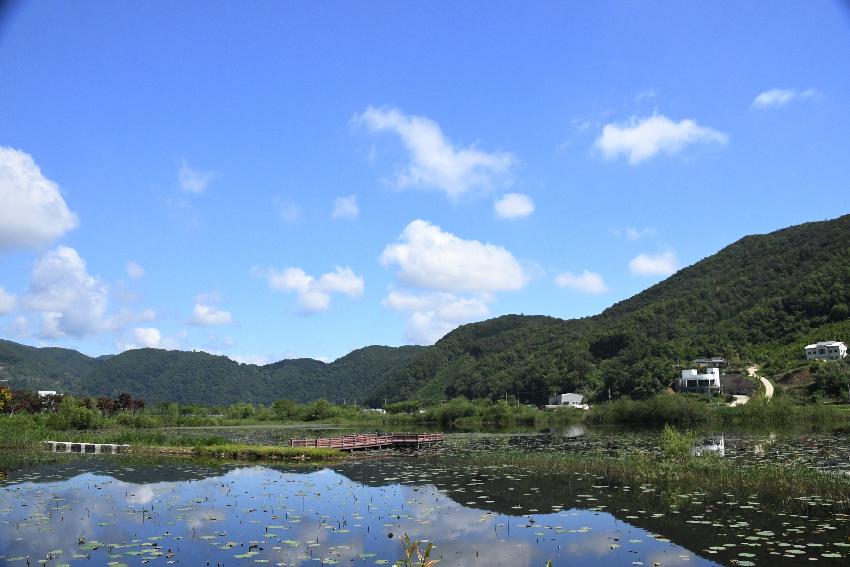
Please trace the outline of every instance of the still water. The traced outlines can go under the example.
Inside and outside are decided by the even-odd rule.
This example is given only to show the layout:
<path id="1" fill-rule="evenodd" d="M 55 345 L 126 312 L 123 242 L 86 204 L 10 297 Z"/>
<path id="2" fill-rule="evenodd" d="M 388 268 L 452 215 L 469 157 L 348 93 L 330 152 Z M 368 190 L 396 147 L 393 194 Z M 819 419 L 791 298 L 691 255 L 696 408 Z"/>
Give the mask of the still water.
<path id="1" fill-rule="evenodd" d="M 0 483 L 0 565 L 255 565 L 391 565 L 401 557 L 401 536 L 432 542 L 440 566 L 536 566 L 595 565 L 697 566 L 704 565 L 850 565 L 850 517 L 815 499 L 803 508 L 751 498 L 707 498 L 698 485 L 686 493 L 659 493 L 651 486 L 608 486 L 589 474 L 558 475 L 527 471 L 513 466 L 472 466 L 462 456 L 507 447 L 517 450 L 581 450 L 584 444 L 597 451 L 652 450 L 653 443 L 644 436 L 608 436 L 575 432 L 540 435 L 477 435 L 455 438 L 433 455 L 384 456 L 326 467 L 209 466 L 180 460 L 142 461 L 119 457 L 77 457 L 68 462 L 10 471 Z M 847 469 L 847 440 L 841 434 L 778 436 L 724 435 L 724 457 L 745 461 L 801 461 L 817 467 Z M 709 443 L 717 446 L 717 434 L 706 434 Z"/>

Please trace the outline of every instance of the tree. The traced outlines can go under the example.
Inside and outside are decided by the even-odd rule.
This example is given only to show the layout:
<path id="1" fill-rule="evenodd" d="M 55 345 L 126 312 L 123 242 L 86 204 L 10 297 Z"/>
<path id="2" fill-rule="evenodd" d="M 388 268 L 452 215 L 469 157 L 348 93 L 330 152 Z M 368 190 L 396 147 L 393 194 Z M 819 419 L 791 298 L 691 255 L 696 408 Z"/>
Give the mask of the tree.
<path id="1" fill-rule="evenodd" d="M 12 399 L 12 393 L 8 388 L 4 387 L 0 387 L 0 411 L 3 411 L 10 403 Z"/>
<path id="2" fill-rule="evenodd" d="M 128 393 L 124 392 L 118 395 L 117 401 L 118 409 L 125 411 L 128 409 L 132 409 L 133 405 L 133 397 Z"/>
<path id="3" fill-rule="evenodd" d="M 829 395 L 838 397 L 846 394 L 850 385 L 850 364 L 840 361 L 819 362 L 812 373 L 815 383 L 815 388 Z"/>
<path id="4" fill-rule="evenodd" d="M 276 418 L 283 421 L 292 419 L 298 416 L 300 408 L 299 404 L 298 404 L 292 400 L 284 398 L 285 399 L 280 399 L 274 402 L 272 408 Z"/>
<path id="5" fill-rule="evenodd" d="M 96 407 L 100 410 L 104 417 L 110 417 L 114 416 L 118 409 L 118 403 L 114 400 L 108 397 L 99 397 L 96 401 Z"/>

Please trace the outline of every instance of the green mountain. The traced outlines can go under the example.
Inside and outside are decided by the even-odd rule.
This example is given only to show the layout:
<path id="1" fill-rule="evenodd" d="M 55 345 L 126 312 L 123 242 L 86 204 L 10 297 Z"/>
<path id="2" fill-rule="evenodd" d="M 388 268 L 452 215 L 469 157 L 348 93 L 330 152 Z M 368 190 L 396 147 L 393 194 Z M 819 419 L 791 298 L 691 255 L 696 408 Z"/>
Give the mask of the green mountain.
<path id="1" fill-rule="evenodd" d="M 640 399 L 666 388 L 677 375 L 677 363 L 708 355 L 756 361 L 777 372 L 802 361 L 802 346 L 811 341 L 832 339 L 850 341 L 850 214 L 831 221 L 814 222 L 742 239 L 627 300 L 617 303 L 597 316 L 576 320 L 562 320 L 548 317 L 511 315 L 460 327 L 443 338 L 399 374 L 376 390 L 371 403 L 417 396 L 427 399 L 464 395 L 470 397 L 515 395 L 525 401 L 544 402 L 550 392 L 579 391 L 598 397 L 628 395 Z"/>
<path id="2" fill-rule="evenodd" d="M 309 359 L 287 360 L 264 366 L 239 364 L 224 357 L 204 353 L 142 349 L 94 359 L 68 349 L 38 349 L 0 340 L 0 379 L 9 379 L 9 386 L 56 390 L 84 395 L 114 395 L 124 390 L 149 402 L 176 401 L 183 403 L 228 404 L 239 400 L 266 404 L 283 396 L 303 402 L 321 397 L 374 404 L 407 398 L 442 399 L 462 395 L 473 398 L 515 396 L 521 400 L 542 403 L 551 392 L 580 391 L 597 398 L 625 395 L 643 399 L 668 387 L 677 374 L 677 365 L 699 356 L 724 356 L 731 360 L 756 361 L 775 373 L 802 364 L 802 347 L 809 342 L 832 339 L 850 341 L 850 215 L 828 221 L 808 223 L 767 234 L 742 239 L 627 300 L 617 303 L 597 316 L 569 321 L 545 316 L 509 315 L 457 328 L 431 347 L 364 347 L 329 364 Z"/>
<path id="3" fill-rule="evenodd" d="M 91 358 L 70 349 L 33 348 L 0 339 L 0 379 L 7 379 L 11 388 L 48 389 L 84 396 L 113 396 L 125 391 L 150 403 L 165 401 L 220 405 L 242 401 L 267 404 L 284 397 L 304 402 L 324 397 L 336 401 L 354 401 L 384 381 L 387 375 L 405 366 L 422 351 L 422 347 L 409 346 L 397 347 L 372 346 L 359 349 L 329 364 L 311 359 L 294 359 L 263 366 L 240 364 L 225 357 L 201 352 L 168 351 L 156 349 L 142 349 L 130 350 L 115 356 Z"/>

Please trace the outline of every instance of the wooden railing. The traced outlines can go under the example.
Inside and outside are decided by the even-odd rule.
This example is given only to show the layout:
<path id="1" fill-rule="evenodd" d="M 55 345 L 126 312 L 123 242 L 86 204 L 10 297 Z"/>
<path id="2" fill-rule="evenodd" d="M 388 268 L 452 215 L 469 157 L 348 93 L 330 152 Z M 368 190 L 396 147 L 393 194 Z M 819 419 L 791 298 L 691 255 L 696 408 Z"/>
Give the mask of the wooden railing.
<path id="1" fill-rule="evenodd" d="M 393 447 L 400 446 L 427 445 L 444 441 L 445 436 L 440 433 L 417 434 L 413 433 L 400 433 L 398 434 L 359 434 L 328 438 L 300 439 L 290 439 L 290 446 L 297 447 L 321 447 L 348 450 Z"/>

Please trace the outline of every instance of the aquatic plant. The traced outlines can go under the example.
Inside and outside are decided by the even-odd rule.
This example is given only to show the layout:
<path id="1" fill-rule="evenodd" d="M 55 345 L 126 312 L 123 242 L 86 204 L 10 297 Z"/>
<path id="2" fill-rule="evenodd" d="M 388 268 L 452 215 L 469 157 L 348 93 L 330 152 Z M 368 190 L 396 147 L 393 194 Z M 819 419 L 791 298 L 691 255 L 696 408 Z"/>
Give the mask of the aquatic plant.
<path id="1" fill-rule="evenodd" d="M 340 459 L 344 456 L 340 450 L 329 448 L 249 445 L 227 444 L 220 445 L 200 446 L 194 448 L 193 455 L 206 458 L 260 461 L 277 461 L 282 460 L 286 461 L 301 460 L 329 460 Z"/>
<path id="2" fill-rule="evenodd" d="M 403 558 L 395 564 L 398 567 L 434 567 L 439 561 L 429 558 L 433 549 L 433 545 L 430 541 L 423 549 L 421 541 L 412 541 L 406 532 L 401 541 L 403 549 Z"/>
<path id="3" fill-rule="evenodd" d="M 691 457 L 691 450 L 694 444 L 695 436 L 692 431 L 679 432 L 673 425 L 665 424 L 660 437 L 659 443 L 664 459 L 679 459 Z"/>

